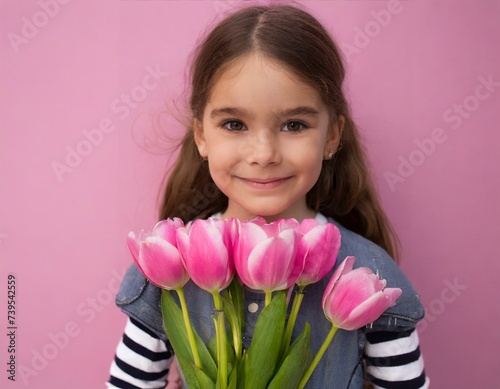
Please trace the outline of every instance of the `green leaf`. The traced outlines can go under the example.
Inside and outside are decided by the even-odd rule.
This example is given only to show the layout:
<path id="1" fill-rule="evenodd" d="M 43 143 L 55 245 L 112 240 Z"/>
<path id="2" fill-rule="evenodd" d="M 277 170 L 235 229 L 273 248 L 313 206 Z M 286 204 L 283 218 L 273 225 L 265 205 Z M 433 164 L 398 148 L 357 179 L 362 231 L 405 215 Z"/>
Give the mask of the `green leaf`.
<path id="1" fill-rule="evenodd" d="M 234 360 L 234 355 L 236 351 L 235 343 L 240 351 L 242 348 L 242 344 L 240 326 L 239 319 L 237 318 L 232 300 L 225 295 L 223 299 L 224 303 L 224 312 L 225 316 L 228 320 L 230 325 L 229 331 L 227 331 L 227 336 L 228 342 L 232 346 L 230 349 Z M 241 354 L 241 350 L 239 353 Z"/>
<path id="2" fill-rule="evenodd" d="M 272 389 L 295 388 L 297 387 L 305 371 L 310 364 L 312 359 L 312 351 L 310 345 L 310 326 L 307 322 L 304 329 L 302 332 L 293 343 L 281 366 L 270 383 L 267 389 Z"/>
<path id="3" fill-rule="evenodd" d="M 231 329 L 231 334 L 235 355 L 237 359 L 241 359 L 242 351 L 242 334 L 244 327 L 244 310 L 243 289 L 240 283 L 234 278 L 229 287 L 224 292 L 223 298 L 224 304 L 224 313 L 229 322 Z"/>
<path id="4" fill-rule="evenodd" d="M 224 307 L 224 312 L 228 320 L 231 327 L 232 329 L 239 321 L 237 317 L 236 318 L 236 313 L 234 307 L 234 305 L 232 301 L 228 296 L 224 295 L 223 297 Z"/>
<path id="5" fill-rule="evenodd" d="M 244 316 L 244 293 L 243 288 L 239 281 L 235 277 L 229 286 L 228 290 L 231 296 L 231 299 L 233 303 L 236 316 L 239 320 L 240 328 L 242 333 L 244 330 L 245 319 Z"/>
<path id="6" fill-rule="evenodd" d="M 234 362 L 235 357 L 234 356 L 234 350 L 231 341 L 232 340 L 229 336 L 229 333 L 228 336 L 228 341 L 226 344 L 228 365 L 231 366 Z M 216 336 L 213 336 L 210 340 L 208 345 L 208 349 L 214 361 L 217 360 L 217 345 Z"/>
<path id="7" fill-rule="evenodd" d="M 193 370 L 196 376 L 198 384 L 200 389 L 215 389 L 215 385 L 211 378 L 207 376 L 203 370 L 199 369 L 195 366 L 193 366 Z"/>
<path id="8" fill-rule="evenodd" d="M 229 384 L 228 389 L 237 389 L 237 370 L 236 366 L 233 366 L 233 368 L 229 376 Z"/>
<path id="9" fill-rule="evenodd" d="M 227 350 L 227 359 L 228 365 L 232 366 L 235 362 L 235 358 L 234 347 L 232 341 L 232 340 L 229 335 L 230 335 L 228 332 L 228 341 L 226 342 Z"/>
<path id="10" fill-rule="evenodd" d="M 181 370 L 185 380 L 189 388 L 190 389 L 202 389 L 199 384 L 194 368 L 195 368 L 194 362 L 193 362 L 191 357 L 187 358 L 184 354 L 178 353 L 176 351 L 176 357 Z M 212 384 L 213 386 L 213 381 Z"/>
<path id="11" fill-rule="evenodd" d="M 237 388 L 244 388 L 245 386 L 245 369 L 247 358 L 247 354 L 246 349 L 243 353 L 241 360 L 236 366 L 237 372 Z"/>
<path id="12" fill-rule="evenodd" d="M 167 336 L 172 346 L 181 366 L 181 370 L 185 377 L 189 388 L 196 388 L 198 385 L 196 381 L 198 374 L 195 374 L 193 367 L 195 367 L 190 347 L 186 328 L 181 310 L 174 300 L 170 292 L 166 290 L 162 290 L 162 296 L 161 300 L 164 325 Z M 213 385 L 217 378 L 217 367 L 215 362 L 204 343 L 193 328 L 196 344 L 197 344 L 202 364 L 203 371 L 211 380 Z M 201 389 L 205 389 L 203 386 Z"/>
<path id="13" fill-rule="evenodd" d="M 268 306 L 263 309 L 257 320 L 252 341 L 247 353 L 247 359 L 245 365 L 245 389 L 264 389 L 274 373 L 278 359 L 283 336 L 286 313 L 286 292 L 280 291 L 275 294 Z"/>
<path id="14" fill-rule="evenodd" d="M 208 344 L 208 348 L 209 352 L 212 357 L 214 361 L 217 361 L 217 345 L 216 336 L 213 336 L 210 340 Z"/>

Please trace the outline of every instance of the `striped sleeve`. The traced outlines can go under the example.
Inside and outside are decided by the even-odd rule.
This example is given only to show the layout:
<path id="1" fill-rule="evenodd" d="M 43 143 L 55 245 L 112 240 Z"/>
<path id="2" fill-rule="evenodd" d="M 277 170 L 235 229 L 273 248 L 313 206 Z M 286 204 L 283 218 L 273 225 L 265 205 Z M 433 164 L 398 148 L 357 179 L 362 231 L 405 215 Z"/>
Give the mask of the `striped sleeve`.
<path id="1" fill-rule="evenodd" d="M 110 370 L 110 377 L 107 383 L 107 388 L 137 389 L 157 389 L 166 387 L 168 369 L 172 360 L 173 354 L 169 351 L 165 342 L 157 337 L 154 333 L 137 321 L 130 317 L 125 328 L 124 334 L 117 347 L 115 357 Z"/>
<path id="2" fill-rule="evenodd" d="M 420 352 L 418 333 L 414 328 L 410 330 L 401 332 L 374 332 L 366 334 L 365 357 L 367 375 L 375 389 L 427 389 L 429 386 L 429 380 L 426 376 L 424 367 L 423 358 Z"/>

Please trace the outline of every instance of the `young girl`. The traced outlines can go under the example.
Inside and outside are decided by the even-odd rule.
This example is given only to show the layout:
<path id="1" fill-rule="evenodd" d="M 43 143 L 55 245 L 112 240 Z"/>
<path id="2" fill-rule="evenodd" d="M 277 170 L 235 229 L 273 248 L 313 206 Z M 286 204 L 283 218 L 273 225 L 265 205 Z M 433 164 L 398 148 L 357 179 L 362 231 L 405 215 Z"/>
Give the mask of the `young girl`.
<path id="1" fill-rule="evenodd" d="M 423 316 L 423 309 L 413 288 L 391 257 L 396 258 L 395 238 L 374 191 L 366 161 L 342 88 L 344 69 L 338 48 L 322 25 L 308 13 L 291 6 L 260 6 L 242 9 L 218 24 L 198 47 L 191 71 L 191 123 L 183 140 L 179 157 L 167 183 L 160 219 L 179 217 L 186 221 L 209 217 L 251 219 L 259 214 L 269 222 L 281 218 L 315 218 L 320 222 L 336 223 L 340 230 L 342 241 L 337 264 L 348 255 L 356 256 L 356 266 L 368 266 L 387 280 L 387 287 L 400 287 L 403 291 L 395 306 L 390 308 L 374 323 L 357 331 L 339 331 L 308 383 L 306 388 L 362 388 L 367 381 L 380 388 L 428 388 L 428 380 L 425 374 L 415 326 Z M 116 303 L 130 317 L 111 368 L 108 388 L 165 388 L 173 352 L 164 332 L 159 304 L 160 290 L 145 279 L 133 264 L 124 279 Z M 300 331 L 307 320 L 311 325 L 311 346 L 316 353 L 330 327 L 321 309 L 321 297 L 329 276 L 308 288 L 295 326 Z M 210 322 L 211 296 L 188 283 L 185 288 L 193 322 L 202 335 Z M 263 307 L 263 295 L 247 290 L 245 294 L 246 313 L 245 342 L 248 347 L 255 318 Z M 180 387 L 181 381 L 169 379 L 168 388 Z"/>

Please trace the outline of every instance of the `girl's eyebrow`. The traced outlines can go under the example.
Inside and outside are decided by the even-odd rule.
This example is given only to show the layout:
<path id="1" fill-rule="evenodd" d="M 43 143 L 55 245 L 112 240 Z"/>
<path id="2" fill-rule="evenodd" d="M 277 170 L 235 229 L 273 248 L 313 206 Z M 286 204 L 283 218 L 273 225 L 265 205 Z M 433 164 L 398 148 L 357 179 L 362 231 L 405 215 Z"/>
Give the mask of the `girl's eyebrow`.
<path id="1" fill-rule="evenodd" d="M 278 119 L 282 117 L 298 115 L 311 116 L 315 117 L 319 116 L 320 112 L 316 109 L 312 107 L 308 106 L 299 106 L 297 107 L 283 110 L 275 113 L 274 116 Z M 225 107 L 221 108 L 216 108 L 211 111 L 210 116 L 212 119 L 221 116 L 228 115 L 246 117 L 254 119 L 255 115 L 253 115 L 247 110 L 243 108 L 229 107 Z"/>

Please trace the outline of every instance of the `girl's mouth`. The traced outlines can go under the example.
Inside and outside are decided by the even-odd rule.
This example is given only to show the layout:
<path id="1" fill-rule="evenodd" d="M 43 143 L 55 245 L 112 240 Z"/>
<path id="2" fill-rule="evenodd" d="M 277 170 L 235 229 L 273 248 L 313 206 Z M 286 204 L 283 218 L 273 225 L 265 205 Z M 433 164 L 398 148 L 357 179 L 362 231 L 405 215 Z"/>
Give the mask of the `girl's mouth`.
<path id="1" fill-rule="evenodd" d="M 261 189 L 273 189 L 283 184 L 288 181 L 292 177 L 280 177 L 264 179 L 260 178 L 249 178 L 239 177 L 240 180 L 246 184 L 254 188 Z"/>

